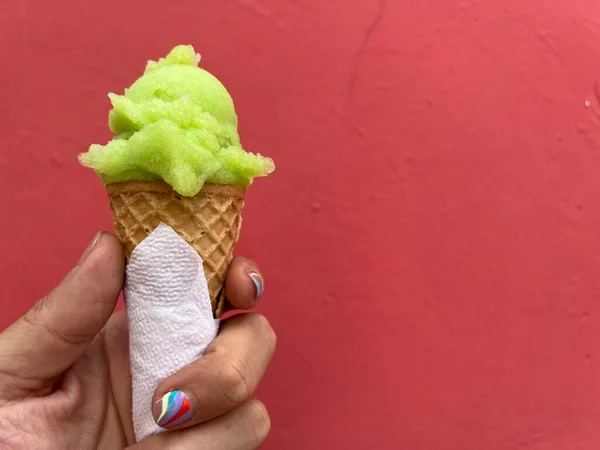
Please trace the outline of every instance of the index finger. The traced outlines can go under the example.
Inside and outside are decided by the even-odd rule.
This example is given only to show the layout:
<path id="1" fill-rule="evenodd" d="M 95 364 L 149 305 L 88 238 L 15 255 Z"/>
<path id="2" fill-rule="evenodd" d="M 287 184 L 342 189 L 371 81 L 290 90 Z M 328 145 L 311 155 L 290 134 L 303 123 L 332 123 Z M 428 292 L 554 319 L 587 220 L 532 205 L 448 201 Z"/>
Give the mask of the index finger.
<path id="1" fill-rule="evenodd" d="M 241 257 L 235 257 L 230 265 L 226 278 L 225 285 L 225 296 L 227 300 L 225 306 L 225 310 L 237 309 L 246 310 L 254 308 L 258 303 L 264 291 L 264 279 L 260 270 L 255 262 L 247 258 Z"/>

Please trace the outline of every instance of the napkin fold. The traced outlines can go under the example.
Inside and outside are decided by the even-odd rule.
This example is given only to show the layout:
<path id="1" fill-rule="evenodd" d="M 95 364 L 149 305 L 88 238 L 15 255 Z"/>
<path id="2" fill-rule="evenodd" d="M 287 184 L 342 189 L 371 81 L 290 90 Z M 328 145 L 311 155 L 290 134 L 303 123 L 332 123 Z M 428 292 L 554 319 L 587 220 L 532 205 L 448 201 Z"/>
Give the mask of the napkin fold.
<path id="1" fill-rule="evenodd" d="M 129 341 L 133 402 L 133 420 L 136 439 L 141 440 L 162 430 L 155 422 L 152 415 L 152 397 L 158 385 L 168 376 L 201 357 L 218 332 L 219 321 L 214 319 L 202 259 L 192 247 L 188 244 L 168 225 L 161 223 L 151 234 L 134 249 L 127 266 L 124 292 L 129 331 Z"/>

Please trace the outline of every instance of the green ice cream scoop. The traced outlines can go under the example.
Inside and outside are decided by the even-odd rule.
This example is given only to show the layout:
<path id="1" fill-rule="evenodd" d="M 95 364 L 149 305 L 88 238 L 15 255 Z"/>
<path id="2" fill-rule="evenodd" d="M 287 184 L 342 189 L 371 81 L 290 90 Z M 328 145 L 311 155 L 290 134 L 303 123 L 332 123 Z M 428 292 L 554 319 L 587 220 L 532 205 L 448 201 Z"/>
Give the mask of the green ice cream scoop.
<path id="1" fill-rule="evenodd" d="M 195 196 L 206 182 L 210 183 L 249 186 L 254 177 L 265 176 L 275 169 L 272 159 L 247 152 L 241 146 L 237 128 L 238 122 L 232 98 L 218 79 L 198 66 L 200 58 L 191 46 L 178 46 L 165 57 L 157 62 L 148 62 L 145 72 L 123 95 L 109 94 L 113 107 L 109 114 L 109 127 L 116 136 L 106 145 L 93 145 L 79 157 L 81 163 L 95 170 L 106 184 L 135 180 L 162 180 L 171 185 L 175 191 L 184 196 Z"/>

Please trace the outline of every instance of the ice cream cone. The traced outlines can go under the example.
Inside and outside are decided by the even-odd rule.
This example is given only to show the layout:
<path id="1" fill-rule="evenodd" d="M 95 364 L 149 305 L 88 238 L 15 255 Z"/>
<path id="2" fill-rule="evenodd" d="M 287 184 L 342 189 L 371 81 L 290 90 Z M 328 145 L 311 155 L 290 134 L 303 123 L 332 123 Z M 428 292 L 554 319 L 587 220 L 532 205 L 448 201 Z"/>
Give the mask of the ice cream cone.
<path id="1" fill-rule="evenodd" d="M 224 303 L 223 286 L 228 267 L 231 261 L 233 249 L 238 239 L 241 225 L 241 212 L 244 202 L 245 188 L 233 185 L 205 184 L 201 191 L 193 197 L 185 197 L 180 195 L 167 184 L 161 181 L 129 181 L 110 184 L 106 187 L 109 197 L 116 233 L 123 245 L 126 256 L 128 260 L 134 248 L 142 241 L 162 222 L 168 225 L 196 250 L 203 260 L 205 274 L 215 317 L 221 317 Z"/>

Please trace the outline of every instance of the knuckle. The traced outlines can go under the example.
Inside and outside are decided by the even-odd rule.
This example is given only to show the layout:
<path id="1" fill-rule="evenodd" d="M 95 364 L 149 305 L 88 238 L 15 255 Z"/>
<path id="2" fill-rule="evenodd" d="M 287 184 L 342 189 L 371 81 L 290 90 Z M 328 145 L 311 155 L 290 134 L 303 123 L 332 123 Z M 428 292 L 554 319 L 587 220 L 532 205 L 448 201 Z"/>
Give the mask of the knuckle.
<path id="1" fill-rule="evenodd" d="M 50 337 L 68 345 L 79 345 L 88 341 L 90 336 L 86 334 L 82 334 L 70 333 L 56 326 L 51 319 L 55 307 L 53 297 L 54 292 L 52 292 L 41 299 L 27 312 L 22 316 L 22 320 L 29 325 L 33 327 L 41 327 L 45 332 Z"/>
<path id="2" fill-rule="evenodd" d="M 58 341 L 60 341 L 67 345 L 73 346 L 77 346 L 81 345 L 85 343 L 90 339 L 90 335 L 84 334 L 67 333 L 52 325 L 46 320 L 42 319 L 41 324 L 49 335 L 51 335 Z"/>
<path id="3" fill-rule="evenodd" d="M 265 441 L 271 429 L 271 421 L 268 410 L 264 404 L 258 400 L 253 399 L 248 402 L 248 414 L 247 418 L 253 433 L 253 437 L 257 448 Z"/>
<path id="4" fill-rule="evenodd" d="M 258 314 L 252 314 L 251 317 L 252 323 L 255 329 L 257 329 L 264 339 L 268 348 L 274 350 L 276 346 L 277 340 L 277 336 L 272 326 L 269 321 L 264 315 Z"/>
<path id="5" fill-rule="evenodd" d="M 39 325 L 41 315 L 46 313 L 50 299 L 50 294 L 46 295 L 48 296 L 43 297 L 39 300 L 22 316 L 22 320 L 27 323 L 35 326 Z"/>
<path id="6" fill-rule="evenodd" d="M 238 406 L 244 403 L 249 397 L 251 393 L 247 378 L 246 372 L 243 367 L 240 367 L 240 363 L 238 362 L 225 359 L 222 364 L 219 376 L 219 385 L 225 398 L 234 406 Z"/>

